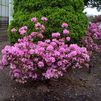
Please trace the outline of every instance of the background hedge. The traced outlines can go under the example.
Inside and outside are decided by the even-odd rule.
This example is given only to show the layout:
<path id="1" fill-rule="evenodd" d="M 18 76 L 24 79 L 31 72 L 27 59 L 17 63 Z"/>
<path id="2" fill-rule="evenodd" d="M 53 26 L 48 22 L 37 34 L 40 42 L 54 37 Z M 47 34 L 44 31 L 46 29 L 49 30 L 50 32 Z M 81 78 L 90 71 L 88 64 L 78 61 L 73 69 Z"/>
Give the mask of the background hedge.
<path id="1" fill-rule="evenodd" d="M 40 18 L 43 16 L 47 17 L 49 19 L 47 23 L 44 25 L 48 26 L 46 27 L 46 31 L 45 35 L 48 39 L 49 38 L 51 34 L 49 33 L 53 32 L 57 32 L 60 31 L 61 26 L 62 22 L 67 22 L 69 24 L 69 28 L 72 38 L 76 39 L 77 40 L 83 36 L 87 28 L 88 22 L 87 18 L 83 12 L 82 12 L 84 8 L 84 4 L 83 0 L 25 0 L 14 0 L 14 13 L 13 18 L 14 18 L 9 27 L 9 34 L 8 32 L 9 39 L 11 43 L 15 43 L 19 37 L 19 34 L 13 34 L 10 32 L 11 28 L 16 27 L 18 28 L 22 26 L 27 25 L 29 29 L 29 33 L 28 31 L 29 35 L 32 30 L 33 32 L 33 23 L 31 22 L 31 18 L 33 17 L 37 17 L 39 20 L 40 22 Z"/>

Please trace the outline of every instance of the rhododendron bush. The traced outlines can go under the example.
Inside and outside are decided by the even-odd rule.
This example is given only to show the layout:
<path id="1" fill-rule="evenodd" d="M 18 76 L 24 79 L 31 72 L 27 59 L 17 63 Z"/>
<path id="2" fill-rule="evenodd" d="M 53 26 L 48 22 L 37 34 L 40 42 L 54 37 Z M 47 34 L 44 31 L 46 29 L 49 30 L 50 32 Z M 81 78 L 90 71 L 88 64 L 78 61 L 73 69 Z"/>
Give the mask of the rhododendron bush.
<path id="1" fill-rule="evenodd" d="M 101 30 L 98 23 L 92 23 L 90 24 L 89 24 L 87 33 L 86 34 L 82 39 L 81 42 L 82 40 L 82 45 L 86 47 L 89 53 L 92 54 L 94 52 L 101 52 L 101 45 L 99 45 L 99 42 L 96 42 L 101 40 Z"/>
<path id="2" fill-rule="evenodd" d="M 70 44 L 69 46 L 68 42 L 72 39 L 69 36 L 68 24 L 64 22 L 61 26 L 61 33 L 57 32 L 53 32 L 50 39 L 47 39 L 44 37 L 45 27 L 44 25 L 38 22 L 36 18 L 32 18 L 31 20 L 34 25 L 36 32 L 32 32 L 29 36 L 27 32 L 28 28 L 27 26 L 24 26 L 18 29 L 14 28 L 11 30 L 12 34 L 18 34 L 21 36 L 19 40 L 18 38 L 18 42 L 11 46 L 12 45 L 7 45 L 2 51 L 2 59 L 0 62 L 1 69 L 5 66 L 9 65 L 10 67 L 10 71 L 11 77 L 17 81 L 17 82 L 24 83 L 28 81 L 29 79 L 36 80 L 43 80 L 47 79 L 58 78 L 64 75 L 65 72 L 70 68 L 81 68 L 85 66 L 87 67 L 89 66 L 88 63 L 90 61 L 90 57 L 86 48 L 84 47 L 80 47 L 76 44 Z M 47 22 L 49 20 L 45 17 L 40 18 L 43 22 Z M 38 38 L 37 39 L 37 40 L 34 39 Z"/>

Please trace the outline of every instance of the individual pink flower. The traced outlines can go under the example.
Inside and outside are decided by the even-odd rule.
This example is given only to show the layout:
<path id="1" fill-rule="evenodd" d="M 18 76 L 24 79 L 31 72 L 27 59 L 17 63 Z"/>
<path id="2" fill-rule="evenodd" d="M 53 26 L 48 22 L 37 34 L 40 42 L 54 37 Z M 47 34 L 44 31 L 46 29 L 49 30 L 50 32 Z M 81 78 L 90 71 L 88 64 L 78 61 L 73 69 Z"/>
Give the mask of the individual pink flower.
<path id="1" fill-rule="evenodd" d="M 39 33 L 37 36 L 41 39 L 43 39 L 44 35 L 43 37 L 43 34 Z"/>
<path id="2" fill-rule="evenodd" d="M 51 57 L 49 58 L 52 63 L 54 63 L 56 61 L 54 57 Z"/>
<path id="3" fill-rule="evenodd" d="M 45 26 L 43 25 L 42 24 L 40 28 L 43 33 L 45 30 Z"/>
<path id="4" fill-rule="evenodd" d="M 16 28 L 12 28 L 11 31 L 13 33 L 17 32 L 17 29 Z"/>
<path id="5" fill-rule="evenodd" d="M 36 21 L 37 23 L 37 18 L 35 17 L 34 17 L 30 20 L 35 23 Z"/>
<path id="6" fill-rule="evenodd" d="M 77 52 L 75 51 L 73 51 L 68 54 L 68 58 L 72 58 L 77 55 Z"/>
<path id="7" fill-rule="evenodd" d="M 59 57 L 60 56 L 60 52 L 58 51 L 54 51 L 54 56 Z"/>
<path id="8" fill-rule="evenodd" d="M 51 51 L 55 48 L 51 45 L 49 45 L 46 49 L 46 50 Z"/>
<path id="9" fill-rule="evenodd" d="M 15 74 L 14 72 L 14 77 L 19 78 L 20 76 L 20 75 L 17 71 Z"/>
<path id="10" fill-rule="evenodd" d="M 46 43 L 50 43 L 52 41 L 50 39 L 46 39 L 45 41 Z"/>
<path id="11" fill-rule="evenodd" d="M 76 44 L 70 44 L 70 49 L 73 50 L 78 50 L 76 49 L 81 48 Z"/>
<path id="12" fill-rule="evenodd" d="M 54 47 L 55 46 L 56 46 L 58 45 L 54 42 L 49 43 Z"/>
<path id="13" fill-rule="evenodd" d="M 21 35 L 23 35 L 27 32 L 24 30 L 20 31 L 19 31 Z"/>
<path id="14" fill-rule="evenodd" d="M 35 25 L 35 28 L 37 28 L 41 27 L 41 25 L 38 21 Z"/>
<path id="15" fill-rule="evenodd" d="M 29 28 L 26 26 L 22 27 L 26 30 Z"/>
<path id="16" fill-rule="evenodd" d="M 43 66 L 44 68 L 44 63 L 41 61 L 38 62 L 38 67 L 42 68 Z"/>
<path id="17" fill-rule="evenodd" d="M 46 73 L 42 74 L 44 75 L 46 79 L 55 78 L 59 78 L 60 76 L 64 76 L 63 75 L 62 71 L 58 71 L 57 69 L 51 68 L 47 70 Z"/>
<path id="18" fill-rule="evenodd" d="M 32 49 L 30 50 L 29 51 L 30 54 L 34 54 L 35 51 Z"/>
<path id="19" fill-rule="evenodd" d="M 64 47 L 60 47 L 59 52 L 63 52 L 62 53 L 66 52 L 66 49 Z"/>
<path id="20" fill-rule="evenodd" d="M 24 26 L 20 28 L 19 31 L 20 34 L 23 35 L 27 32 L 27 26 Z"/>
<path id="21" fill-rule="evenodd" d="M 69 41 L 72 39 L 70 37 L 66 37 L 66 40 Z"/>
<path id="22" fill-rule="evenodd" d="M 60 41 L 58 42 L 60 42 L 64 43 L 65 39 L 66 38 L 62 38 L 58 40 Z"/>
<path id="23" fill-rule="evenodd" d="M 33 37 L 37 35 L 37 32 L 32 32 L 31 35 Z"/>
<path id="24" fill-rule="evenodd" d="M 52 33 L 52 38 L 56 38 L 60 37 L 60 33 L 58 32 L 56 33 Z"/>
<path id="25" fill-rule="evenodd" d="M 46 17 L 42 17 L 41 20 L 45 22 L 49 21 L 48 20 Z"/>
<path id="26" fill-rule="evenodd" d="M 10 67 L 12 69 L 16 69 L 16 65 L 15 64 L 11 64 Z"/>
<path id="27" fill-rule="evenodd" d="M 58 61 L 57 64 L 58 66 L 62 66 L 63 65 L 62 61 Z"/>
<path id="28" fill-rule="evenodd" d="M 68 24 L 64 22 L 61 26 L 63 28 L 67 28 L 68 26 Z"/>
<path id="29" fill-rule="evenodd" d="M 36 73 L 34 75 L 33 73 L 31 77 L 36 80 L 38 76 Z"/>
<path id="30" fill-rule="evenodd" d="M 64 28 L 63 33 L 64 35 L 68 35 L 69 34 L 69 30 L 65 29 Z"/>
<path id="31" fill-rule="evenodd" d="M 37 62 L 40 60 L 38 58 L 34 58 L 34 61 Z"/>

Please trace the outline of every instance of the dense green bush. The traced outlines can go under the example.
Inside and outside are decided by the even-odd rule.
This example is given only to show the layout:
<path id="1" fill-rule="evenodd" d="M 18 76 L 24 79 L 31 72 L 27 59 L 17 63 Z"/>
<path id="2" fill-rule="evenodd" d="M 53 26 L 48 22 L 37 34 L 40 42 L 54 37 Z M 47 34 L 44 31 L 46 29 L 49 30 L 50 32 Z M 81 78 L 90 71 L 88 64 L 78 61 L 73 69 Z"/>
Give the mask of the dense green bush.
<path id="1" fill-rule="evenodd" d="M 29 25 L 28 28 L 30 29 L 28 33 L 29 33 L 33 30 L 31 30 L 33 27 L 33 23 L 30 22 L 32 17 L 37 17 L 39 20 L 40 22 L 40 18 L 43 16 L 47 17 L 49 20 L 46 24 L 45 26 L 47 26 L 45 35 L 48 39 L 50 37 L 50 33 L 60 31 L 60 26 L 63 22 L 67 22 L 69 25 L 69 29 L 71 33 L 72 38 L 76 39 L 77 40 L 84 35 L 85 32 L 88 24 L 87 18 L 86 18 L 85 14 L 82 13 L 84 6 L 84 4 L 83 0 L 26 0 L 26 3 L 25 0 L 14 0 L 14 13 L 13 17 L 14 19 L 11 23 L 9 27 L 9 31 L 8 35 L 10 40 L 10 42 L 14 43 L 19 37 L 19 35 L 17 34 L 13 34 L 13 36 L 10 32 L 10 29 L 14 27 L 18 27 L 18 28 L 24 25 Z"/>

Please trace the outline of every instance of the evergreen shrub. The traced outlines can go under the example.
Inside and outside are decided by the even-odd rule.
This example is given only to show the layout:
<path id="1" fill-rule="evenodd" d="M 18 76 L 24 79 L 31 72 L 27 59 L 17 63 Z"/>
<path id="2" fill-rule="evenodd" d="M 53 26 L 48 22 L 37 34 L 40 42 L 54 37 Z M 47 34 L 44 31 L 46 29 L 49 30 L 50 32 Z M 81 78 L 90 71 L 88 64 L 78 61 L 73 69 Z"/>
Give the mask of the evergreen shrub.
<path id="1" fill-rule="evenodd" d="M 87 17 L 83 13 L 84 4 L 83 0 L 27 0 L 25 3 L 25 0 L 14 0 L 14 10 L 13 19 L 10 24 L 8 31 L 8 33 L 9 39 L 11 43 L 15 43 L 19 37 L 19 35 L 17 34 L 13 34 L 9 31 L 14 27 L 16 27 L 20 28 L 22 26 L 26 26 L 27 24 L 29 29 L 28 34 L 33 31 L 33 24 L 29 22 L 32 17 L 37 17 L 39 21 L 42 16 L 43 16 L 47 17 L 49 22 L 45 24 L 46 28 L 47 29 L 45 34 L 46 38 L 50 38 L 51 33 L 54 32 L 60 32 L 60 25 L 61 25 L 63 21 L 69 23 L 69 28 L 71 35 L 72 38 L 76 40 L 77 40 L 83 36 L 86 31 L 88 23 Z"/>

